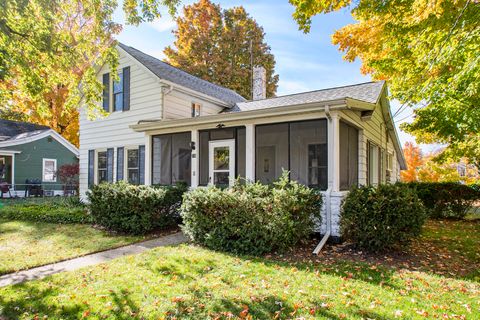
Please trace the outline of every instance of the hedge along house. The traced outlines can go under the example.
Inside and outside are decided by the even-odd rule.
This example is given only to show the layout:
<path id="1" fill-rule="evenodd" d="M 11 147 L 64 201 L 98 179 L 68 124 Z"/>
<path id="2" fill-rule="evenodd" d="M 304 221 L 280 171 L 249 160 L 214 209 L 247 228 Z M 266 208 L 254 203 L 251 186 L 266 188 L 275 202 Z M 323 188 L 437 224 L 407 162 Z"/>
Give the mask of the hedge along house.
<path id="1" fill-rule="evenodd" d="M 6 120 L 0 118 L 0 182 L 7 182 L 10 186 L 10 192 L 12 196 L 24 196 L 27 185 L 27 180 L 34 181 L 39 184 L 45 195 L 59 195 L 63 194 L 63 186 L 57 175 L 57 171 L 62 165 L 78 163 L 79 152 L 77 148 L 56 132 L 48 127 L 31 123 Z M 5 196 L 10 195 L 5 192 Z"/>
<path id="2" fill-rule="evenodd" d="M 91 121 L 83 110 L 81 114 L 80 131 L 80 190 L 83 195 L 89 186 L 104 181 L 126 180 L 132 183 L 170 185 L 180 181 L 188 183 L 192 188 L 209 185 L 228 186 L 237 177 L 269 184 L 280 176 L 283 170 L 288 170 L 291 178 L 311 187 L 319 188 L 324 191 L 325 200 L 323 221 L 320 232 L 339 236 L 340 203 L 352 185 L 376 184 L 398 181 L 400 169 L 405 169 L 405 162 L 390 112 L 385 82 L 371 82 L 265 99 L 265 70 L 260 67 L 254 70 L 253 100 L 249 101 L 230 90 L 200 79 L 121 43 L 118 47 L 120 58 L 120 81 L 112 82 L 108 65 L 98 70 L 98 76 L 105 86 L 102 108 L 110 114 L 103 118 Z"/>

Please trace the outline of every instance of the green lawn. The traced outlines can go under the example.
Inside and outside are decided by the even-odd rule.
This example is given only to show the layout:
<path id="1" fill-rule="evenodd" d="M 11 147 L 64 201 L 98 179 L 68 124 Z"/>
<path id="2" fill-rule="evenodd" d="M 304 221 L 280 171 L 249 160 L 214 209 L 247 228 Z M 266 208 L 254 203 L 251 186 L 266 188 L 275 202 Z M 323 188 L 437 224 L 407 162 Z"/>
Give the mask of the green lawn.
<path id="1" fill-rule="evenodd" d="M 458 276 L 441 276 L 414 268 L 402 268 L 378 263 L 353 261 L 345 257 L 338 257 L 336 262 L 323 262 L 328 256 L 296 262 L 280 261 L 287 257 L 256 258 L 238 257 L 205 249 L 190 244 L 176 247 L 162 247 L 136 256 L 124 257 L 109 263 L 72 272 L 55 275 L 39 281 L 35 281 L 0 289 L 0 315 L 14 319 L 48 318 L 53 319 L 67 318 L 116 319 L 144 318 L 149 319 L 218 319 L 239 318 L 268 319 L 272 318 L 289 319 L 301 318 L 334 319 L 391 319 L 395 318 L 410 319 L 439 318 L 480 319 L 480 283 L 474 280 L 465 280 Z M 445 241 L 471 231 L 478 231 L 478 223 L 468 230 L 453 226 L 449 222 L 441 223 L 428 224 L 423 240 L 433 249 L 441 235 L 436 233 L 440 228 L 453 229 L 444 233 Z M 445 248 L 453 256 L 464 242 L 458 240 L 459 247 Z M 476 257 L 469 254 L 464 257 L 472 264 L 478 264 Z M 470 238 L 480 244 L 480 236 L 476 234 Z M 467 250 L 478 251 L 467 242 Z"/>
<path id="2" fill-rule="evenodd" d="M 139 237 L 112 236 L 103 231 L 95 229 L 88 225 L 72 224 L 58 224 L 34 222 L 22 221 L 15 221 L 0 219 L 0 274 L 3 274 L 50 263 L 114 247 L 125 245 L 143 239 Z"/>

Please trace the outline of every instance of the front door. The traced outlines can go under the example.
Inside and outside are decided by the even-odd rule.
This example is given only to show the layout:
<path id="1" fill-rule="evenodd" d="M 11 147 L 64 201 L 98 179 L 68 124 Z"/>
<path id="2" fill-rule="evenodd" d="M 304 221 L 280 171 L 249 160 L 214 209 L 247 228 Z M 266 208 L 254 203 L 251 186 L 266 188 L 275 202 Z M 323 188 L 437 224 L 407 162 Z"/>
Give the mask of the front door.
<path id="1" fill-rule="evenodd" d="M 235 140 L 221 140 L 219 141 L 209 141 L 209 183 L 221 187 L 232 186 L 235 176 Z"/>

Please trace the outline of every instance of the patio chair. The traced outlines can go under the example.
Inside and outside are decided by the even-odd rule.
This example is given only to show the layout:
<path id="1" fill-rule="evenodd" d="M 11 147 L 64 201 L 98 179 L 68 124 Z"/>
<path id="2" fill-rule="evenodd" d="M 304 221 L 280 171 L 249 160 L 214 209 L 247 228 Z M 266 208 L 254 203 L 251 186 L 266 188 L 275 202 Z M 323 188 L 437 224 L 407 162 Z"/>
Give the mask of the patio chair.
<path id="1" fill-rule="evenodd" d="M 6 182 L 0 182 L 0 186 L 1 198 L 5 197 L 3 196 L 5 195 L 3 194 L 8 192 L 10 198 L 12 198 L 10 187 L 10 185 Z"/>

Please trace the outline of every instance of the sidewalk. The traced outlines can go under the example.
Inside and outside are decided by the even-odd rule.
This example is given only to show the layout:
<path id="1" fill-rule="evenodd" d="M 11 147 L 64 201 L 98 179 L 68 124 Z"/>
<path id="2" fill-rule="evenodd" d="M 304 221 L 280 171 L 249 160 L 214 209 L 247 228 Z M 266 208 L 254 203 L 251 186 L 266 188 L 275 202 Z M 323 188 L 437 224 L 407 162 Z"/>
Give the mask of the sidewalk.
<path id="1" fill-rule="evenodd" d="M 150 240 L 114 249 L 88 255 L 56 263 L 30 269 L 0 276 L 0 287 L 11 285 L 24 282 L 43 278 L 47 276 L 61 272 L 75 270 L 84 267 L 102 263 L 124 256 L 138 254 L 157 247 L 175 245 L 186 242 L 187 239 L 182 232 L 177 232 L 177 233 Z"/>

